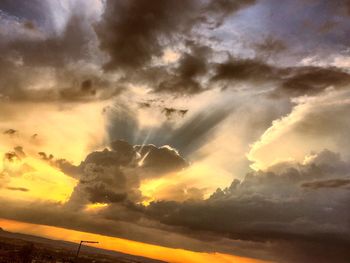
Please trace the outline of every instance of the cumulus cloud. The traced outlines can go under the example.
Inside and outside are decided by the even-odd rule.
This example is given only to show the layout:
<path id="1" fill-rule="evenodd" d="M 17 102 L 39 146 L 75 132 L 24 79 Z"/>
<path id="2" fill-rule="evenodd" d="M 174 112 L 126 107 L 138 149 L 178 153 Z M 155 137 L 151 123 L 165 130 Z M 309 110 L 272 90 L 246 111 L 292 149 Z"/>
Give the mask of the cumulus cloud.
<path id="1" fill-rule="evenodd" d="M 307 164 L 281 164 L 277 167 L 272 167 L 264 172 L 255 172 L 247 174 L 242 181 L 234 180 L 231 185 L 223 190 L 219 189 L 207 200 L 195 202 L 188 201 L 183 203 L 160 201 L 151 203 L 146 209 L 146 214 L 168 225 L 185 227 L 194 231 L 208 231 L 227 236 L 234 239 L 281 243 L 285 249 L 280 255 L 278 251 L 270 251 L 278 258 L 278 262 L 292 262 L 298 258 L 298 262 L 308 262 L 313 261 L 328 262 L 332 260 L 339 262 L 346 262 L 349 258 L 345 248 L 349 243 L 348 221 L 349 215 L 345 210 L 348 200 L 348 190 L 339 188 L 320 188 L 312 187 L 313 181 L 331 182 L 345 176 L 349 171 L 349 163 L 342 161 L 338 155 L 328 151 L 323 151 Z M 293 256 L 292 247 L 299 251 L 298 255 Z M 308 247 L 313 247 L 313 253 L 309 254 Z M 310 191 L 305 191 L 305 186 L 310 186 Z M 348 182 L 345 178 L 340 182 Z M 335 184 L 328 183 L 330 187 Z M 329 249 L 324 251 L 325 246 Z"/>
<path id="2" fill-rule="evenodd" d="M 179 171 L 188 165 L 186 161 L 179 155 L 177 151 L 168 146 L 158 147 L 151 145 L 139 145 L 133 146 L 122 140 L 118 140 L 111 143 L 111 149 L 103 149 L 105 150 L 90 153 L 82 163 L 77 167 L 61 161 L 57 163 L 65 173 L 71 171 L 73 177 L 78 177 L 80 181 L 73 193 L 68 205 L 77 205 L 82 207 L 90 203 L 129 203 L 138 203 L 142 201 L 143 197 L 139 188 L 142 181 L 148 178 L 154 178 L 175 171 Z"/>
<path id="3" fill-rule="evenodd" d="M 293 159 L 301 161 L 304 156 L 312 151 L 320 151 L 325 148 L 338 152 L 347 157 L 349 156 L 348 148 L 343 146 L 348 145 L 347 134 L 349 127 L 347 117 L 349 108 L 348 105 L 348 91 L 333 91 L 324 92 L 321 96 L 306 97 L 294 100 L 295 104 L 291 113 L 274 121 L 269 129 L 266 130 L 259 140 L 256 141 L 252 146 L 248 156 L 251 161 L 255 162 L 256 167 L 263 168 L 281 160 Z M 269 154 L 266 154 L 267 147 Z M 283 144 L 283 149 L 279 146 Z M 297 146 L 298 151 L 295 150 Z"/>

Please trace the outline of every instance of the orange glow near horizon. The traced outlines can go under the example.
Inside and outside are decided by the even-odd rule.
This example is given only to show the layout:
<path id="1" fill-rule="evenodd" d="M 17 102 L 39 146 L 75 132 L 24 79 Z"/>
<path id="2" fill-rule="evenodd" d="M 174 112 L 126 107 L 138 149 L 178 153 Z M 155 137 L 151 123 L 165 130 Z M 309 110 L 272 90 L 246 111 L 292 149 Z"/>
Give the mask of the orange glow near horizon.
<path id="1" fill-rule="evenodd" d="M 160 260 L 172 263 L 201 263 L 205 262 L 220 263 L 267 263 L 267 261 L 253 259 L 218 253 L 207 253 L 197 252 L 181 249 L 170 248 L 154 245 L 118 238 L 83 232 L 61 228 L 42 225 L 31 224 L 10 220 L 0 219 L 0 226 L 7 231 L 39 236 L 52 239 L 74 242 L 81 240 L 94 240 L 100 243 L 92 246 L 96 247 L 124 253 L 139 256 Z"/>

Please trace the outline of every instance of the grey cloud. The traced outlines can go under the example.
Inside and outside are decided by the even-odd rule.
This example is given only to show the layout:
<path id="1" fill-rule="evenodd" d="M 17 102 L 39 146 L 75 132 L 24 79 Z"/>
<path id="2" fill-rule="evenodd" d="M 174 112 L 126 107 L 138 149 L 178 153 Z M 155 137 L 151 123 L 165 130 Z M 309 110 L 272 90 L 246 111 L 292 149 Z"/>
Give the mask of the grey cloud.
<path id="1" fill-rule="evenodd" d="M 350 165 L 338 159 L 336 155 L 328 151 L 319 154 L 319 159 L 306 165 L 288 166 L 283 169 L 279 168 L 279 173 L 271 171 L 253 173 L 247 174 L 242 181 L 234 180 L 230 187 L 223 190 L 219 189 L 208 199 L 203 201 L 188 201 L 181 203 L 170 201 L 155 201 L 144 211 L 148 216 L 168 225 L 180 227 L 184 227 L 190 231 L 208 231 L 227 236 L 233 239 L 248 240 L 259 242 L 279 242 L 289 248 L 284 251 L 270 251 L 277 257 L 279 262 L 294 262 L 290 249 L 299 250 L 299 262 L 327 262 L 331 261 L 344 262 L 349 259 L 349 255 L 345 253 L 345 247 L 349 245 L 350 241 L 348 228 L 349 224 L 348 220 L 350 216 L 346 209 L 349 200 L 347 191 L 340 188 L 332 192 L 325 189 L 306 193 L 300 185 L 311 180 L 334 180 L 345 171 L 349 172 Z M 310 255 L 306 247 L 314 247 Z M 322 251 L 323 247 L 328 247 L 328 251 Z M 288 257 L 282 256 L 288 253 Z M 340 251 L 338 255 L 334 252 Z"/>
<path id="2" fill-rule="evenodd" d="M 254 46 L 258 53 L 258 55 L 266 56 L 268 57 L 274 55 L 275 55 L 284 51 L 287 49 L 287 46 L 285 42 L 279 39 L 275 38 L 271 36 L 267 36 L 262 42 L 258 43 L 257 42 Z"/>
<path id="3" fill-rule="evenodd" d="M 136 145 L 135 149 L 141 156 L 145 156 L 144 158 L 142 167 L 147 170 L 151 169 L 153 174 L 155 170 L 159 174 L 180 170 L 188 166 L 188 163 L 181 157 L 177 151 L 173 149 L 168 146 L 157 147 L 153 145 L 142 145 L 140 146 Z"/>
<path id="4" fill-rule="evenodd" d="M 101 151 L 90 153 L 82 163 L 77 168 L 63 160 L 58 161 L 59 167 L 66 173 L 72 172 L 72 176 L 79 179 L 79 183 L 74 190 L 68 205 L 81 207 L 89 203 L 125 203 L 120 205 L 122 207 L 130 202 L 135 203 L 142 201 L 143 198 L 139 189 L 141 181 L 147 178 L 160 176 L 168 172 L 181 170 L 187 166 L 187 162 L 173 149 L 169 147 L 157 147 L 153 145 L 141 145 L 133 146 L 122 140 L 118 140 L 111 143 L 111 150 L 106 149 Z"/>
<path id="5" fill-rule="evenodd" d="M 330 87 L 337 89 L 346 88 L 346 87 L 350 80 L 350 75 L 345 71 L 335 67 L 313 67 L 309 66 L 289 67 L 279 67 L 271 65 L 257 59 L 235 59 L 231 58 L 227 62 L 216 64 L 214 76 L 210 79 L 214 82 L 225 82 L 225 87 L 229 86 L 230 82 L 260 82 L 258 83 L 267 82 L 273 83 L 278 87 L 271 93 L 275 96 L 288 96 L 313 95 L 321 92 Z"/>
<path id="6" fill-rule="evenodd" d="M 62 31 L 52 32 L 46 32 L 38 28 L 33 29 L 26 27 L 19 29 L 15 26 L 18 22 L 7 17 L 1 18 L 12 27 L 8 36 L 6 32 L 1 32 L 0 50 L 4 55 L 0 60 L 0 95 L 2 99 L 14 101 L 62 101 L 66 102 L 100 100 L 116 96 L 121 92 L 122 87 L 109 79 L 107 75 L 102 72 L 99 65 L 98 55 L 97 38 L 92 27 L 92 20 L 84 14 L 72 12 Z M 18 10 L 24 6 L 17 3 Z M 30 32 L 36 29 L 35 34 Z M 19 21 L 24 20 L 20 16 Z M 19 36 L 14 38 L 15 33 Z"/>
<path id="7" fill-rule="evenodd" d="M 105 149 L 104 151 L 91 153 L 86 158 L 79 166 L 80 174 L 79 178 L 80 182 L 76 187 L 69 202 L 69 205 L 74 205 L 83 206 L 89 203 L 95 203 L 99 202 L 108 203 L 121 202 L 127 199 L 134 201 L 139 201 L 141 197 L 138 189 L 140 181 L 139 177 L 132 171 L 137 168 L 136 157 L 136 153 L 132 152 L 129 156 L 127 152 L 119 152 L 112 150 Z"/>
<path id="8" fill-rule="evenodd" d="M 4 47 L 8 53 L 19 54 L 22 59 L 24 64 L 30 66 L 62 66 L 69 61 L 72 61 L 80 59 L 86 54 L 89 37 L 88 31 L 84 17 L 72 16 L 68 22 L 62 34 L 54 35 L 44 39 L 37 38 L 11 41 Z"/>
<path id="9" fill-rule="evenodd" d="M 97 27 L 96 30 L 100 40 L 100 45 L 101 49 L 107 51 L 110 55 L 110 60 L 106 65 L 106 69 L 123 68 L 136 68 L 141 67 L 149 63 L 153 56 L 160 56 L 162 51 L 162 38 L 174 38 L 176 33 L 190 29 L 192 25 L 193 10 L 196 5 L 196 1 L 184 1 L 180 2 L 171 0 L 165 1 L 154 1 L 151 3 L 147 1 L 107 1 L 105 10 L 102 21 Z"/>
<path id="10" fill-rule="evenodd" d="M 62 208 L 63 217 L 71 220 L 49 223 L 81 230 L 112 234 L 123 237 L 160 244 L 174 245 L 170 239 L 164 240 L 149 234 L 150 230 L 163 233 L 168 232 L 190 238 L 204 240 L 218 249 L 215 245 L 218 239 L 240 240 L 257 246 L 253 251 L 241 250 L 242 255 L 252 253 L 263 259 L 267 259 L 285 263 L 300 262 L 347 262 L 349 258 L 346 248 L 350 243 L 348 227 L 350 216 L 346 208 L 349 200 L 347 190 L 340 187 L 326 188 L 321 187 L 316 191 L 307 190 L 303 185 L 312 182 L 328 182 L 337 180 L 350 171 L 350 163 L 342 160 L 339 154 L 326 150 L 318 154 L 306 164 L 280 163 L 264 171 L 248 173 L 243 180 L 234 180 L 230 186 L 224 189 L 219 189 L 207 199 L 201 199 L 200 189 L 189 189 L 194 198 L 183 202 L 171 201 L 154 201 L 148 207 L 138 204 L 142 199 L 138 190 L 139 184 L 147 169 L 152 169 L 156 172 L 165 172 L 166 169 L 157 170 L 159 164 L 164 165 L 168 161 L 159 159 L 167 157 L 169 162 L 168 168 L 181 169 L 175 165 L 181 158 L 173 149 L 165 147 L 160 148 L 150 145 L 133 147 L 124 141 L 115 141 L 109 150 L 91 153 L 78 168 L 80 181 L 73 194 L 69 203 Z M 83 209 L 77 209 L 76 204 L 83 205 L 95 202 L 107 202 L 110 206 L 96 213 L 94 219 L 87 215 L 83 217 Z M 23 211 L 15 217 L 20 217 L 31 222 L 46 223 L 45 219 Z M 125 233 L 122 229 L 106 232 L 117 226 L 130 228 L 131 232 Z M 139 166 L 139 159 L 145 157 L 143 165 Z M 227 252 L 235 253 L 227 248 L 221 247 Z M 205 244 L 200 249 L 210 249 Z M 45 210 L 44 215 L 54 212 Z M 266 253 L 259 253 L 262 248 Z M 152 156 L 151 151 L 158 153 Z M 175 157 L 177 161 L 170 161 Z M 148 235 L 142 237 L 141 233 Z M 180 247 L 186 247 L 183 243 Z"/>
<path id="11" fill-rule="evenodd" d="M 306 182 L 301 185 L 302 187 L 307 188 L 313 189 L 315 190 L 323 188 L 340 188 L 345 187 L 350 185 L 350 179 L 344 178 L 342 179 L 341 178 L 337 179 L 323 180 L 318 181 Z"/>
<path id="12" fill-rule="evenodd" d="M 275 74 L 276 69 L 274 67 L 267 64 L 261 61 L 248 59 L 247 60 L 235 59 L 230 59 L 224 63 L 220 63 L 216 65 L 215 73 L 212 79 L 214 81 L 226 80 L 245 81 L 257 81 L 266 80 L 264 81 L 270 80 L 274 78 L 276 73 Z"/>
<path id="13" fill-rule="evenodd" d="M 295 68 L 292 72 L 291 76 L 284 80 L 282 86 L 282 91 L 289 93 L 293 95 L 312 94 L 316 94 L 322 91 L 331 86 L 336 88 L 344 86 L 350 82 L 350 75 L 347 73 L 339 69 L 330 67 L 331 68 L 305 67 Z"/>
<path id="14" fill-rule="evenodd" d="M 101 21 L 95 28 L 100 42 L 100 48 L 109 55 L 109 60 L 105 65 L 106 70 L 120 70 L 124 75 L 121 81 L 147 83 L 156 92 L 165 92 L 178 94 L 193 94 L 205 90 L 201 77 L 208 73 L 210 57 L 212 52 L 211 48 L 203 43 L 193 30 L 203 25 L 214 23 L 218 25 L 228 16 L 247 6 L 252 5 L 255 1 L 244 0 L 240 1 L 210 1 L 206 3 L 199 1 L 183 1 L 179 2 L 171 0 L 157 1 L 151 3 L 144 1 L 106 1 L 106 8 Z M 183 45 L 185 49 L 181 58 L 176 65 L 157 66 L 152 64 L 153 58 L 160 58 L 165 47 Z"/>
<path id="15" fill-rule="evenodd" d="M 41 224 L 55 226 L 82 231 L 123 238 L 164 246 L 175 248 L 184 248 L 200 252 L 213 251 L 221 251 L 227 253 L 231 253 L 245 255 L 260 255 L 265 248 L 259 244 L 254 244 L 235 241 L 209 236 L 194 237 L 194 236 L 189 237 L 183 234 L 175 233 L 171 229 L 163 228 L 165 229 L 158 228 L 157 224 L 153 222 L 148 222 L 143 225 L 135 220 L 136 215 L 132 213 L 129 208 L 127 211 L 115 207 L 110 213 L 103 213 L 104 218 L 95 214 L 82 213 L 81 211 L 71 210 L 57 204 L 41 202 L 39 203 L 28 203 L 24 204 L 5 201 L 5 199 L 0 201 L 7 204 L 0 212 L 2 218 L 12 219 L 30 223 Z M 118 220 L 118 216 L 128 219 L 127 222 Z"/>
<path id="16" fill-rule="evenodd" d="M 218 16 L 214 19 L 222 21 L 222 19 L 244 7 L 254 4 L 255 0 L 247 0 L 233 1 L 229 0 L 211 1 L 206 5 L 198 1 L 181 1 L 168 0 L 164 1 L 154 1 L 150 3 L 146 1 L 107 1 L 105 11 L 100 24 L 95 27 L 100 40 L 100 47 L 110 55 L 110 61 L 104 66 L 108 69 L 131 69 L 140 68 L 149 64 L 152 58 L 160 56 L 165 45 L 170 44 L 174 41 L 186 41 L 187 36 L 193 28 L 198 24 L 207 22 L 207 16 L 213 15 Z"/>
<path id="17" fill-rule="evenodd" d="M 170 73 L 168 77 L 157 86 L 156 91 L 161 92 L 170 92 L 180 94 L 192 94 L 202 92 L 203 88 L 199 79 L 199 78 L 207 73 L 209 67 L 208 62 L 210 56 L 212 52 L 211 48 L 207 46 L 202 46 L 192 42 L 188 42 L 187 44 L 190 48 L 191 51 L 182 55 L 177 67 L 175 68 L 174 72 Z"/>

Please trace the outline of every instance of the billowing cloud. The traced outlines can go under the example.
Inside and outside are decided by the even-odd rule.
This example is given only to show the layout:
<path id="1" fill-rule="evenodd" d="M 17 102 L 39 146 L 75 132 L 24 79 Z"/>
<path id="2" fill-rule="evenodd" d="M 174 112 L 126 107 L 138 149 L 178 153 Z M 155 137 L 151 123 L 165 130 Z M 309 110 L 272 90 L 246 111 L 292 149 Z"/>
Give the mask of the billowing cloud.
<path id="1" fill-rule="evenodd" d="M 320 151 L 324 148 L 339 152 L 348 158 L 349 154 L 348 148 L 343 146 L 348 144 L 347 136 L 348 126 L 347 113 L 349 109 L 348 100 L 348 91 L 336 91 L 332 90 L 319 96 L 301 98 L 295 100 L 295 106 L 291 113 L 273 122 L 270 128 L 266 130 L 259 140 L 253 144 L 248 155 L 251 161 L 255 162 L 255 167 L 262 168 L 268 166 L 278 161 L 292 159 L 301 161 L 304 156 L 312 151 Z M 269 155 L 265 152 L 268 148 Z M 283 148 L 279 147 L 283 143 Z"/>
<path id="2" fill-rule="evenodd" d="M 79 183 L 75 189 L 68 205 L 77 205 L 81 207 L 91 203 L 120 203 L 125 202 L 138 203 L 142 201 L 143 197 L 139 188 L 142 181 L 148 178 L 158 177 L 174 171 L 179 171 L 187 166 L 187 162 L 179 155 L 177 151 L 168 146 L 158 147 L 151 145 L 140 145 L 132 146 L 125 141 L 118 140 L 111 143 L 111 150 L 107 149 L 91 153 L 86 158 L 79 166 L 74 169 L 71 165 L 67 166 L 66 162 L 58 162 L 57 164 L 66 172 L 73 171 L 72 177 L 79 177 Z"/>
<path id="3" fill-rule="evenodd" d="M 223 190 L 219 189 L 208 199 L 204 201 L 193 202 L 189 201 L 182 203 L 160 201 L 151 203 L 146 209 L 146 214 L 168 225 L 185 227 L 194 231 L 209 231 L 242 240 L 280 242 L 282 247 L 290 245 L 300 252 L 296 255 L 286 249 L 282 252 L 274 251 L 278 262 L 308 262 L 313 261 L 328 262 L 332 260 L 339 262 L 346 262 L 349 258 L 345 248 L 349 243 L 348 221 L 349 215 L 346 211 L 349 190 L 335 187 L 334 181 L 347 182 L 346 177 L 349 172 L 349 163 L 342 161 L 338 155 L 328 151 L 323 151 L 306 164 L 280 164 L 263 172 L 249 173 L 242 181 L 236 180 L 228 187 Z M 315 181 L 328 182 L 328 186 L 321 187 L 312 187 Z M 308 247 L 314 247 L 313 253 L 309 254 Z M 305 186 L 311 186 L 307 192 Z M 345 178 L 340 180 L 339 176 Z"/>
<path id="4" fill-rule="evenodd" d="M 180 3 L 176 1 L 168 0 L 166 1 L 157 1 L 150 3 L 146 1 L 107 1 L 102 22 L 97 28 L 97 32 L 99 36 L 101 49 L 107 51 L 110 55 L 110 60 L 106 65 L 107 68 L 130 68 L 143 66 L 148 64 L 151 60 L 153 56 L 160 56 L 162 53 L 162 38 L 176 38 L 175 34 L 191 27 L 193 18 L 192 13 L 196 5 L 196 1 L 184 1 Z"/>

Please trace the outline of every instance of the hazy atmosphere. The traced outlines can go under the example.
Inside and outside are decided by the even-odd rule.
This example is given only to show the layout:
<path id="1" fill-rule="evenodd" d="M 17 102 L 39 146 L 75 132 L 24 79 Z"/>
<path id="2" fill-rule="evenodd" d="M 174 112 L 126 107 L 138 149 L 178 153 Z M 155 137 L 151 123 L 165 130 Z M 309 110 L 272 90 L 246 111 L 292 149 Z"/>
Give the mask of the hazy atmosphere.
<path id="1" fill-rule="evenodd" d="M 350 0 L 27 0 L 0 0 L 0 228 L 58 239 L 75 241 L 80 233 L 90 233 L 92 238 L 105 238 L 100 247 L 175 263 L 206 262 L 350 263 L 350 27 Z"/>

